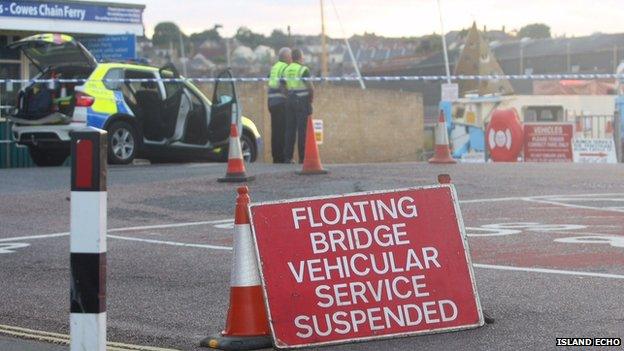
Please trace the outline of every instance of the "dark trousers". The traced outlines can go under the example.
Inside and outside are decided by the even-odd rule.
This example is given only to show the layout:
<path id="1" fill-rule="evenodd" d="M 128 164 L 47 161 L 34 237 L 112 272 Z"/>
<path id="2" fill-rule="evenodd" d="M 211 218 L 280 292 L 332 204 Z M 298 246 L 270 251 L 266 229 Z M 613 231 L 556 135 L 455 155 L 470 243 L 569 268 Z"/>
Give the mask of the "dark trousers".
<path id="1" fill-rule="evenodd" d="M 284 163 L 284 149 L 286 134 L 287 103 L 283 102 L 283 103 L 276 104 L 269 106 L 269 109 L 271 117 L 271 146 L 273 162 L 276 163 Z"/>
<path id="2" fill-rule="evenodd" d="M 295 141 L 297 139 L 299 162 L 303 162 L 305 151 L 305 144 L 307 124 L 307 120 L 313 111 L 308 97 L 299 97 L 294 94 L 290 94 L 288 98 L 287 108 L 285 141 L 284 154 L 284 159 L 286 163 L 293 159 Z"/>

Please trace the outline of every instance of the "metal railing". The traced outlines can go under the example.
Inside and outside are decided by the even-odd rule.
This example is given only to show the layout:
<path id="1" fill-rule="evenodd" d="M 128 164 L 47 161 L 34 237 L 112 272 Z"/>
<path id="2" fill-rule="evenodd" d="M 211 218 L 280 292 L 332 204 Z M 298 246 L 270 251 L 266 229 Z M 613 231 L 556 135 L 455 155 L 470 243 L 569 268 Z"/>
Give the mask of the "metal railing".
<path id="1" fill-rule="evenodd" d="M 576 132 L 577 136 L 593 139 L 607 139 L 614 138 L 615 134 L 615 130 L 614 115 L 584 115 L 582 116 L 576 116 L 575 118 Z"/>

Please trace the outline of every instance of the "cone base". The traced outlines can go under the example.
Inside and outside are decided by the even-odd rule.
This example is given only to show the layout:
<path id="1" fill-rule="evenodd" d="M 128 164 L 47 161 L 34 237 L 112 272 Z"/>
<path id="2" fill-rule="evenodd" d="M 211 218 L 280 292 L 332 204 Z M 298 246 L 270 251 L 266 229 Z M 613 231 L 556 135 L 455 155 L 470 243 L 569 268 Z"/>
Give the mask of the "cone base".
<path id="1" fill-rule="evenodd" d="M 272 348 L 273 345 L 271 336 L 267 335 L 257 336 L 226 336 L 218 333 L 217 335 L 209 336 L 200 341 L 200 346 L 216 349 L 225 350 L 254 350 L 259 349 Z"/>
<path id="2" fill-rule="evenodd" d="M 317 170 L 308 170 L 296 171 L 295 173 L 299 175 L 314 175 L 327 174 L 330 172 L 324 169 L 319 169 Z"/>
<path id="3" fill-rule="evenodd" d="M 428 162 L 434 164 L 456 164 L 457 162 L 456 160 L 450 157 L 446 158 L 438 158 L 434 157 L 430 159 L 429 158 Z"/>
<path id="4" fill-rule="evenodd" d="M 244 174 L 226 174 L 226 176 L 221 178 L 216 179 L 219 182 L 244 182 L 251 181 L 255 180 L 255 176 L 247 176 L 247 175 L 243 173 Z"/>

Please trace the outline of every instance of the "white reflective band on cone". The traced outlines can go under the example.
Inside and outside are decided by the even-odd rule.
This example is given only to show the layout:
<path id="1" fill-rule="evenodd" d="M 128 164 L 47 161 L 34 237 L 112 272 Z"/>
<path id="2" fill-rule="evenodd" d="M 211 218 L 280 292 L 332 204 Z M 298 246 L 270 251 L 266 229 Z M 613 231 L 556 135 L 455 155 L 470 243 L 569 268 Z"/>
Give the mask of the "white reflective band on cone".
<path id="1" fill-rule="evenodd" d="M 438 123 L 436 126 L 436 133 L 435 137 L 436 145 L 448 145 L 448 137 L 445 126 L 445 123 Z"/>
<path id="2" fill-rule="evenodd" d="M 70 318 L 70 337 L 72 341 L 76 340 L 80 340 L 80 342 L 71 342 L 71 351 L 81 351 L 106 350 L 106 312 L 94 314 L 71 313 Z"/>
<path id="3" fill-rule="evenodd" d="M 231 273 L 231 287 L 257 286 L 260 285 L 260 279 L 251 231 L 249 224 L 235 224 L 235 231 L 233 253 L 233 269 Z"/>
<path id="4" fill-rule="evenodd" d="M 106 242 L 105 238 L 106 234 L 107 220 L 106 212 L 107 208 L 107 191 L 72 191 L 71 194 L 70 208 L 72 215 L 70 219 L 70 252 L 77 253 L 101 253 L 106 252 Z"/>
<path id="5" fill-rule="evenodd" d="M 229 149 L 229 159 L 242 159 L 242 155 L 240 142 L 239 137 L 234 138 L 230 136 Z"/>

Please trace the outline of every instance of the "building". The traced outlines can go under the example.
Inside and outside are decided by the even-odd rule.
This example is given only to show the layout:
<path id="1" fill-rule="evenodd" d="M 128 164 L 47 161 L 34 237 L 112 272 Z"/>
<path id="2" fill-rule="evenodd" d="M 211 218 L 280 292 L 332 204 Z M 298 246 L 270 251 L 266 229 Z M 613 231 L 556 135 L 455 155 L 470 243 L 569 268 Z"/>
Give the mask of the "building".
<path id="1" fill-rule="evenodd" d="M 26 57 L 16 50 L 8 49 L 7 45 L 26 37 L 40 33 L 62 33 L 74 36 L 98 59 L 121 60 L 136 58 L 137 38 L 144 36 L 143 15 L 144 5 L 94 1 L 52 0 L 37 1 L 7 0 L 0 0 L 0 79 L 29 79 L 38 73 Z M 0 167 L 30 166 L 31 162 L 25 149 L 16 146 L 11 139 L 10 126 L 2 116 L 4 110 L 0 109 Z M 21 84 L 0 84 L 0 106 L 11 105 L 15 100 Z"/>
<path id="2" fill-rule="evenodd" d="M 27 79 L 37 72 L 31 72 L 27 59 L 18 52 L 7 49 L 7 45 L 22 38 L 38 33 L 59 32 L 79 37 L 83 43 L 96 57 L 105 58 L 128 58 L 118 56 L 123 51 L 129 52 L 124 56 L 135 56 L 136 44 L 136 36 L 144 36 L 142 17 L 145 5 L 92 1 L 52 0 L 42 1 L 18 1 L 0 0 L 0 64 L 2 68 L 0 72 L 0 79 Z"/>
<path id="3" fill-rule="evenodd" d="M 509 75 L 522 74 L 595 73 L 615 73 L 617 66 L 624 58 L 624 33 L 610 34 L 602 34 L 598 33 L 590 36 L 570 38 L 532 39 L 524 38 L 520 40 L 493 41 L 489 43 L 490 49 L 498 61 L 504 73 Z M 363 70 L 363 75 L 445 75 L 443 52 L 437 52 L 422 60 L 413 60 L 411 64 L 402 66 L 400 70 L 381 67 L 373 72 Z M 427 122 L 435 121 L 438 111 L 438 103 L 440 99 L 440 82 L 395 82 L 388 84 L 378 84 L 384 87 L 412 91 L 418 91 L 422 93 L 425 106 L 425 118 Z M 517 94 L 528 95 L 533 94 L 534 83 L 530 80 L 512 80 L 511 85 Z M 463 45 L 457 45 L 449 51 L 449 59 L 452 73 L 457 64 Z"/>

